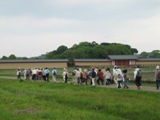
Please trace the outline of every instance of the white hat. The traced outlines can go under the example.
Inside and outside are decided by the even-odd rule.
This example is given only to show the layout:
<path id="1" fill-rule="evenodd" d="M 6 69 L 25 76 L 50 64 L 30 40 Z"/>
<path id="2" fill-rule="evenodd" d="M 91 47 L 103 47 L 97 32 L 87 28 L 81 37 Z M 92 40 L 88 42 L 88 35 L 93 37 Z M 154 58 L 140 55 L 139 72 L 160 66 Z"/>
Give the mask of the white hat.
<path id="1" fill-rule="evenodd" d="M 158 65 L 157 64 L 156 69 L 160 69 L 160 66 Z"/>
<path id="2" fill-rule="evenodd" d="M 118 66 L 114 65 L 114 69 L 118 68 L 116 67 Z"/>

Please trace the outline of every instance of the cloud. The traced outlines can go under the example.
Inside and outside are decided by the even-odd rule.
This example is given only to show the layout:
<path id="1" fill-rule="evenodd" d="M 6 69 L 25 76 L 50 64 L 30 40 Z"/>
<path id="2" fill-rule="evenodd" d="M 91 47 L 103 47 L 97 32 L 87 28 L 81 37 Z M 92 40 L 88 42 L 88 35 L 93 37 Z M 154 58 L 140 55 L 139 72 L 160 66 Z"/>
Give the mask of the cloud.
<path id="1" fill-rule="evenodd" d="M 28 16 L 22 16 L 8 17 L 0 16 L 0 29 L 5 29 L 3 28 L 7 29 L 9 28 L 14 29 L 12 28 L 16 29 L 20 29 L 33 28 L 51 27 L 58 26 L 65 26 L 77 24 L 80 21 L 69 19 L 57 18 L 53 17 L 47 18 L 36 18 Z"/>
<path id="2" fill-rule="evenodd" d="M 128 2 L 128 0 L 55 0 L 54 2 L 51 0 L 45 2 L 52 3 L 56 3 L 62 5 L 68 5 L 72 6 L 73 5 L 88 4 L 118 4 Z"/>
<path id="3" fill-rule="evenodd" d="M 73 44 L 79 44 L 79 42 L 86 41 L 90 42 L 98 40 L 101 36 L 97 34 L 88 34 L 80 32 L 75 32 L 59 33 L 55 33 L 51 32 L 49 33 L 45 33 L 37 35 L 8 35 L 6 34 L 0 35 L 1 41 L 0 48 L 0 52 L 1 58 L 3 55 L 8 56 L 11 54 L 15 54 L 17 56 L 22 56 L 31 57 L 40 55 L 57 49 L 59 46 L 64 45 L 68 47 L 72 47 Z M 8 47 L 6 49 L 6 46 L 10 46 Z M 1 52 L 2 51 L 4 52 Z"/>
<path id="4" fill-rule="evenodd" d="M 120 43 L 125 43 L 131 45 L 139 50 L 139 52 L 147 51 L 151 51 L 154 50 L 159 49 L 159 44 L 154 44 L 159 42 L 160 36 L 159 31 L 160 25 L 159 20 L 160 22 L 160 15 L 154 15 L 154 16 L 147 18 L 136 19 L 130 20 L 128 21 L 124 24 L 119 25 L 113 34 L 106 39 L 109 39 L 114 42 L 116 41 Z"/>

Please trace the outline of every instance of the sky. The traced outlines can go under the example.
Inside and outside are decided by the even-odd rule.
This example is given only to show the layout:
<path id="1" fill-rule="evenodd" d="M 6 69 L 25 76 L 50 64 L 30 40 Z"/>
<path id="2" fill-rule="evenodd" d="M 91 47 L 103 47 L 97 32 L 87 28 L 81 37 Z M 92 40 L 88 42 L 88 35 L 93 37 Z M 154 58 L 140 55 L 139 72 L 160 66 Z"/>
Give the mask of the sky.
<path id="1" fill-rule="evenodd" d="M 59 46 L 64 45 L 69 48 L 73 46 L 74 44 L 78 44 L 85 41 L 90 42 L 94 41 L 100 44 L 100 43 L 104 42 L 111 43 L 118 43 L 127 44 L 131 46 L 132 48 L 136 48 L 140 53 L 144 51 L 149 52 L 160 49 L 160 33 L 160 0 L 0 0 L 0 57 L 4 56 L 8 56 L 13 54 L 17 57 L 31 57 L 38 56 L 57 49 Z"/>

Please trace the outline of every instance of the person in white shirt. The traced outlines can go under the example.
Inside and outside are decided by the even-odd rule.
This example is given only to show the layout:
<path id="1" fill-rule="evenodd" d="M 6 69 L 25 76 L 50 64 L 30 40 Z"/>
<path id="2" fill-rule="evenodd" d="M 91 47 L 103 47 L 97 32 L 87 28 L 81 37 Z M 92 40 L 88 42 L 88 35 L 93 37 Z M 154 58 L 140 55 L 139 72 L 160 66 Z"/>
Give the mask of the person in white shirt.
<path id="1" fill-rule="evenodd" d="M 142 71 L 139 66 L 135 69 L 134 74 L 135 83 L 138 89 L 141 89 L 142 87 Z"/>
<path id="2" fill-rule="evenodd" d="M 103 72 L 104 82 L 105 85 L 110 85 L 111 84 L 111 80 L 112 76 L 110 72 L 110 69 L 108 67 L 104 73 Z"/>
<path id="3" fill-rule="evenodd" d="M 67 83 L 68 77 L 68 73 L 66 68 L 64 68 L 64 70 L 62 74 L 63 79 L 65 83 Z"/>
<path id="4" fill-rule="evenodd" d="M 117 86 L 118 88 L 122 88 L 122 84 L 121 84 L 124 80 L 124 78 L 122 72 L 120 68 L 117 68 L 115 71 L 114 75 L 117 82 Z"/>

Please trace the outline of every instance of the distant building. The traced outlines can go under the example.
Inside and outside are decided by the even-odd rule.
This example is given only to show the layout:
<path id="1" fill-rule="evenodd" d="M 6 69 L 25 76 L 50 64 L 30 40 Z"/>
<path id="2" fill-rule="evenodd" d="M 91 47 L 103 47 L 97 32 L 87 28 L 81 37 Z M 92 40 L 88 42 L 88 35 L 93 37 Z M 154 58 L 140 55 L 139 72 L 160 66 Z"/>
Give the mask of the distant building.
<path id="1" fill-rule="evenodd" d="M 111 60 L 107 59 L 74 59 L 74 66 L 81 66 L 85 67 L 92 66 L 111 66 L 112 64 L 111 65 Z"/>
<path id="2" fill-rule="evenodd" d="M 136 65 L 136 60 L 137 62 L 138 58 L 136 55 L 109 55 L 108 58 L 112 61 L 112 65 L 125 66 L 123 65 L 127 66 L 131 66 Z"/>
<path id="3" fill-rule="evenodd" d="M 153 66 L 160 65 L 160 58 L 155 58 L 143 59 L 139 59 L 138 56 L 134 55 L 110 55 L 106 58 L 108 59 L 74 59 L 74 66 L 83 67 L 88 67 L 97 66 L 95 67 L 102 66 L 115 66 L 113 65 L 122 66 L 134 66 L 138 65 L 143 66 Z M 68 60 L 66 59 L 45 59 L 43 60 L 40 59 L 36 60 L 0 60 L 0 69 L 9 69 L 26 68 L 46 68 L 44 67 L 53 68 L 53 67 L 60 68 L 64 68 L 68 67 Z"/>
<path id="4" fill-rule="evenodd" d="M 53 67 L 60 68 L 66 68 L 68 63 L 68 60 L 66 59 L 55 59 L 43 60 L 37 59 L 39 60 L 0 60 L 0 69 L 4 69 L 19 68 L 46 68 L 44 67 L 53 68 Z"/>
<path id="5" fill-rule="evenodd" d="M 145 66 L 153 66 L 160 65 L 160 58 L 156 59 L 158 58 L 154 59 L 153 58 L 151 59 L 152 58 L 148 59 L 139 59 L 138 56 L 134 55 L 108 55 L 107 59 L 74 59 L 74 66 L 83 66 L 81 67 L 86 66 L 115 66 L 113 65 L 122 66 L 134 66 L 138 65 Z"/>
<path id="6" fill-rule="evenodd" d="M 146 59 L 139 59 L 136 61 L 136 65 L 147 66 L 151 66 L 160 65 L 160 58 L 150 58 Z"/>

